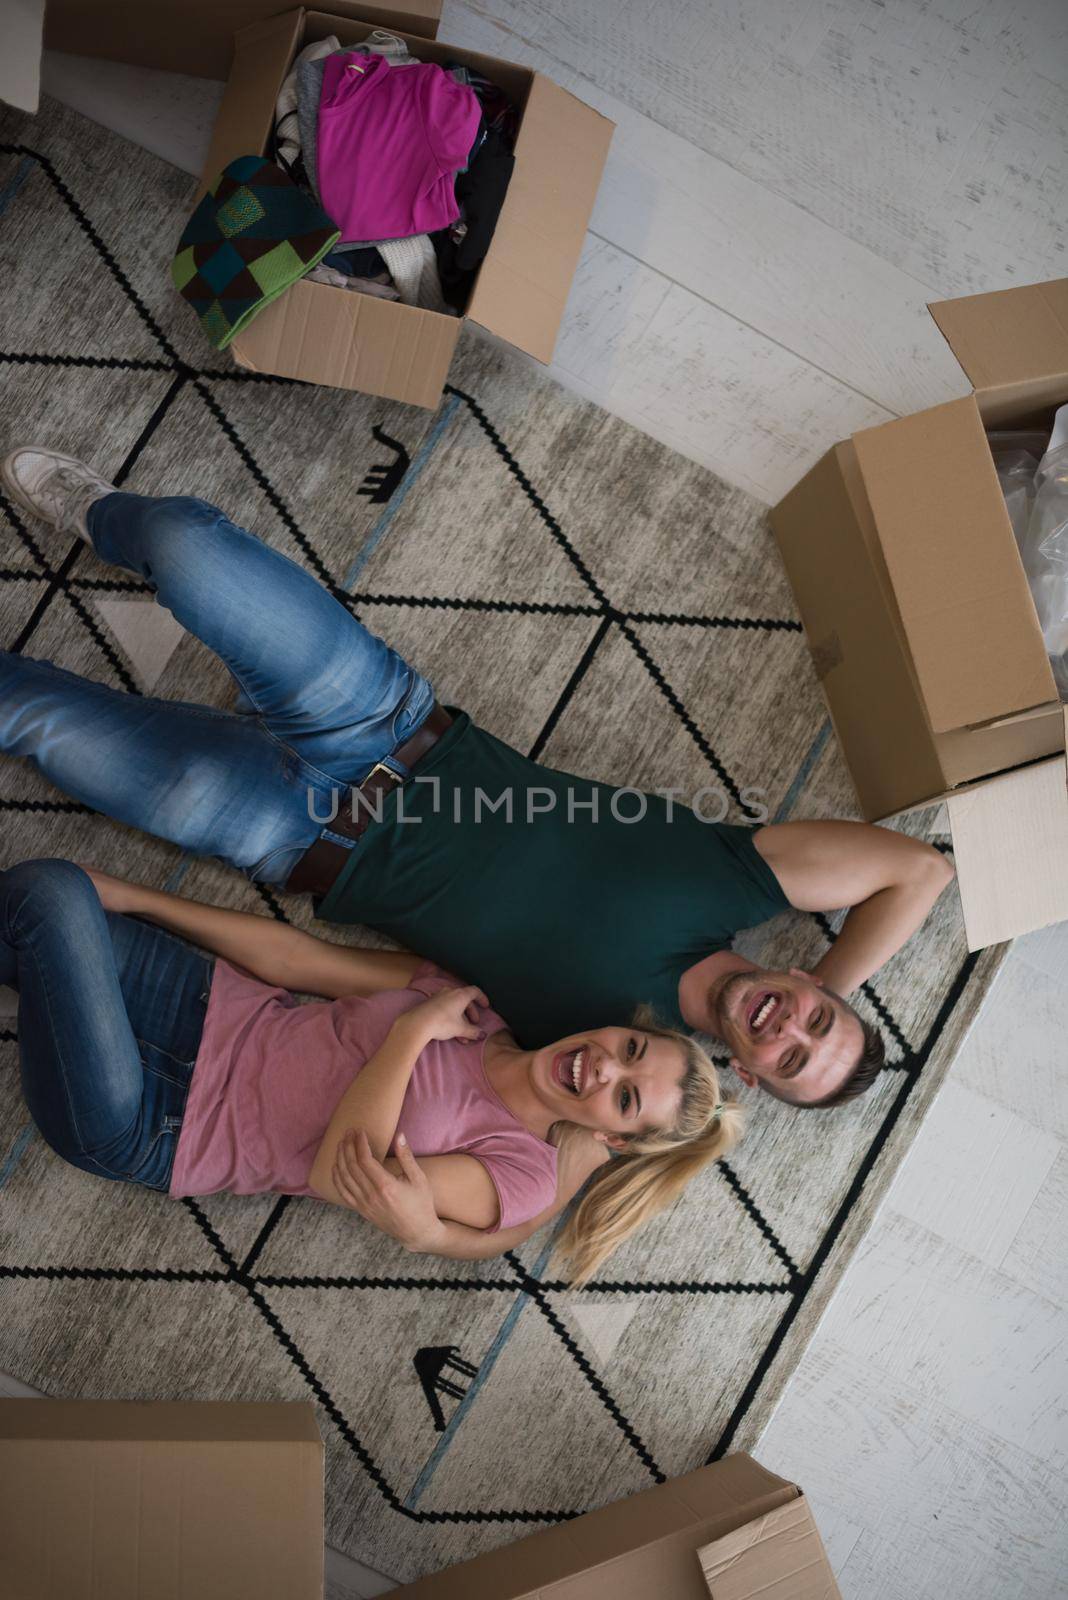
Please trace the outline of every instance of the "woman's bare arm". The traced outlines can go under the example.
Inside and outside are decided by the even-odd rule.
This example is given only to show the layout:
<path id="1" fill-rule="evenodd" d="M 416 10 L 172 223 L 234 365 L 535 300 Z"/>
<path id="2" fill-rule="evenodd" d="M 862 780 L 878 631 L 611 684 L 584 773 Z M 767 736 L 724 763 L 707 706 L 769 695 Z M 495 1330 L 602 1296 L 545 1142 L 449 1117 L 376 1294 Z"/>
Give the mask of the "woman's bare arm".
<path id="1" fill-rule="evenodd" d="M 362 1130 L 350 1129 L 341 1144 L 332 1179 L 339 1203 L 348 1206 L 413 1253 L 435 1255 L 454 1260 L 486 1260 L 515 1248 L 564 1210 L 595 1170 L 609 1158 L 603 1146 L 592 1140 L 561 1153 L 553 1202 L 531 1220 L 506 1230 L 490 1232 L 440 1216 L 435 1199 L 434 1164 L 450 1157 L 415 1158 L 408 1147 L 398 1143 L 396 1156 L 383 1163 L 376 1160 Z"/>
<path id="2" fill-rule="evenodd" d="M 331 1174 L 340 1141 L 346 1129 L 357 1119 L 365 1130 L 372 1150 L 378 1159 L 383 1159 L 394 1137 L 404 1098 L 415 1063 L 427 1043 L 425 1033 L 409 1011 L 394 1022 L 384 1042 L 357 1074 L 336 1107 L 310 1171 L 307 1183 L 325 1198 L 332 1198 Z"/>
<path id="3" fill-rule="evenodd" d="M 202 948 L 246 969 L 260 980 L 297 992 L 339 998 L 348 995 L 371 995 L 387 989 L 406 987 L 422 961 L 411 953 L 376 951 L 333 944 L 271 918 L 208 905 L 118 879 L 92 868 L 87 868 L 106 910 L 139 916 L 186 938 Z"/>
<path id="4" fill-rule="evenodd" d="M 340 1143 L 347 1130 L 357 1124 L 363 1128 L 376 1159 L 383 1160 L 394 1138 L 408 1084 L 417 1059 L 431 1041 L 457 1039 L 472 1041 L 477 1037 L 478 1006 L 488 1004 L 484 995 L 474 985 L 444 989 L 397 1017 L 382 1043 L 358 1072 L 336 1106 L 307 1178 L 310 1186 L 326 1198 L 333 1198 L 332 1176 Z"/>
<path id="5" fill-rule="evenodd" d="M 482 1237 L 482 1230 L 494 1228 L 499 1220 L 500 1208 L 496 1187 L 484 1163 L 474 1156 L 459 1151 L 432 1157 L 424 1157 L 415 1165 L 429 1187 L 429 1196 L 436 1220 Z M 351 1209 L 337 1174 L 344 1158 L 338 1153 L 329 1179 L 322 1171 L 312 1185 L 322 1197 L 338 1205 Z M 398 1158 L 390 1156 L 381 1165 L 381 1170 L 400 1176 L 405 1170 Z M 401 1135 L 397 1137 L 397 1150 L 415 1163 Z"/>

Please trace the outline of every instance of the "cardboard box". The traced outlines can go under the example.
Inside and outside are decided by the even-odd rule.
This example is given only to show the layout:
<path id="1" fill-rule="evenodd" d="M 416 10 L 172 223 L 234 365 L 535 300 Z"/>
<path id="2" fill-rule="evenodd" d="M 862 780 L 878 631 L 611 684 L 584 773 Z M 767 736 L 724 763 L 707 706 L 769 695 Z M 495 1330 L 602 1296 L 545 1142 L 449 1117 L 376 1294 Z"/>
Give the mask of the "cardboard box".
<path id="1" fill-rule="evenodd" d="M 3 0 L 4 50 L 0 54 L 0 100 L 33 113 L 38 109 L 41 48 L 226 81 L 233 59 L 233 36 L 235 31 L 280 11 L 280 0 L 153 0 L 149 7 L 140 0 L 48 0 L 47 15 L 44 0 Z M 373 0 L 330 0 L 334 12 L 375 21 L 376 25 L 434 38 L 438 23 L 441 0 L 403 0 L 396 5 Z"/>
<path id="2" fill-rule="evenodd" d="M 40 87 L 40 64 L 44 15 L 44 0 L 6 0 L 3 16 L 3 48 L 0 52 L 0 99 L 20 109 L 32 112 L 38 110 Z"/>
<path id="3" fill-rule="evenodd" d="M 312 1404 L 68 1400 L 0 1399 L 0 1594 L 13 1600 L 230 1600 L 255 1595 L 257 1600 L 320 1600 L 323 1592 L 324 1454 Z"/>
<path id="4" fill-rule="evenodd" d="M 973 385 L 972 395 L 859 433 L 835 446 L 773 510 L 770 520 L 792 584 L 830 712 L 865 818 L 878 820 L 946 799 L 970 950 L 1068 918 L 1068 791 L 1065 756 L 1065 721 L 984 430 L 1051 423 L 1054 407 L 1068 399 L 1068 279 L 931 305 L 930 311 Z"/>
<path id="5" fill-rule="evenodd" d="M 143 0 L 48 0 L 44 32 L 45 47 L 82 55 L 226 81 L 233 61 L 233 39 L 237 31 L 280 12 L 285 0 L 152 0 L 147 6 Z M 384 0 L 331 0 L 331 10 L 343 16 L 355 16 L 379 26 L 433 38 L 437 30 L 442 0 Z"/>
<path id="6" fill-rule="evenodd" d="M 840 1596 L 804 1496 L 797 1486 L 765 1470 L 747 1455 L 738 1454 L 642 1493 L 555 1526 L 395 1591 L 396 1600 L 710 1600 L 805 1600 L 834 1600 Z"/>
<path id="7" fill-rule="evenodd" d="M 413 55 L 430 62 L 463 62 L 497 83 L 521 111 L 513 174 L 490 249 L 481 267 L 465 313 L 468 317 L 544 363 L 550 360 L 604 165 L 613 124 L 542 75 L 507 62 L 397 29 Z M 255 318 L 229 347 L 237 364 L 249 370 L 365 392 L 432 408 L 439 401 L 464 319 L 301 280 Z M 296 54 L 306 43 L 334 34 L 342 45 L 357 46 L 382 20 L 300 8 L 249 26 L 236 33 L 233 66 L 216 124 L 199 194 L 227 163 L 241 154 L 266 153 L 278 92 Z"/>

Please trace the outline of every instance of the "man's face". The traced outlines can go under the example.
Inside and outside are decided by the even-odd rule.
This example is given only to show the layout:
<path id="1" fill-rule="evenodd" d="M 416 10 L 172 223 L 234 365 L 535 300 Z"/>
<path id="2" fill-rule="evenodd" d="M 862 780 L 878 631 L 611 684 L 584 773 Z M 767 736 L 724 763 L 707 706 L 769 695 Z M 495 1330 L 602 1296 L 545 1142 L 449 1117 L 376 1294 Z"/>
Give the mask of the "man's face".
<path id="1" fill-rule="evenodd" d="M 824 990 L 818 980 L 796 968 L 786 972 L 752 969 L 728 974 L 713 984 L 709 994 L 709 1009 L 716 1022 L 715 1031 L 731 1051 L 733 1068 L 747 1085 L 760 1087 L 778 1098 L 798 1104 L 816 1103 L 834 1094 L 855 1067 L 863 1047 L 863 1031 L 857 1018 L 841 1001 Z"/>

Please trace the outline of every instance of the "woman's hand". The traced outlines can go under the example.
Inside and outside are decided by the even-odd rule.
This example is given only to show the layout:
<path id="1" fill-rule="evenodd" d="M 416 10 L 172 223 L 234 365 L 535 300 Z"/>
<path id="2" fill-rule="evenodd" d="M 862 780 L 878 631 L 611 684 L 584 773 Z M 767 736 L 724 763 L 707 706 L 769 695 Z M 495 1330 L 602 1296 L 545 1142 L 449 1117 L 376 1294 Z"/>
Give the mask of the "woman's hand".
<path id="1" fill-rule="evenodd" d="M 483 1036 L 479 1026 L 480 1008 L 488 1008 L 489 1000 L 477 986 L 443 989 L 401 1016 L 397 1021 L 404 1029 L 414 1031 L 423 1042 L 456 1040 L 473 1041 Z"/>
<path id="2" fill-rule="evenodd" d="M 126 913 L 136 910 L 139 895 L 143 894 L 143 887 L 111 875 L 98 869 L 82 865 L 82 869 L 91 879 L 96 889 L 102 905 L 106 911 Z"/>
<path id="3" fill-rule="evenodd" d="M 402 1134 L 395 1141 L 396 1159 L 402 1171 L 396 1177 L 374 1158 L 365 1131 L 349 1129 L 341 1140 L 332 1174 L 334 1185 L 344 1204 L 411 1251 L 425 1253 L 432 1251 L 443 1229 L 435 1207 L 430 1183 L 420 1168 Z"/>

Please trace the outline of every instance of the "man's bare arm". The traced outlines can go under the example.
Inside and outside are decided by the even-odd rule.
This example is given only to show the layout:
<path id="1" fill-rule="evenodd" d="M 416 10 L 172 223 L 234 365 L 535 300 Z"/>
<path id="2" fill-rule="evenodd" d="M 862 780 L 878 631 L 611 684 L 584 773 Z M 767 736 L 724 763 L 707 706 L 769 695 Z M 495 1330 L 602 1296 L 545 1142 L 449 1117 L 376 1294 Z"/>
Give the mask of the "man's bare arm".
<path id="1" fill-rule="evenodd" d="M 831 988 L 845 996 L 869 978 L 916 932 L 955 873 L 951 863 L 929 844 L 878 825 L 848 821 L 810 821 L 768 825 L 754 834 L 754 843 L 775 874 L 792 905 L 807 912 L 851 908 L 833 945 L 813 970 Z"/>

